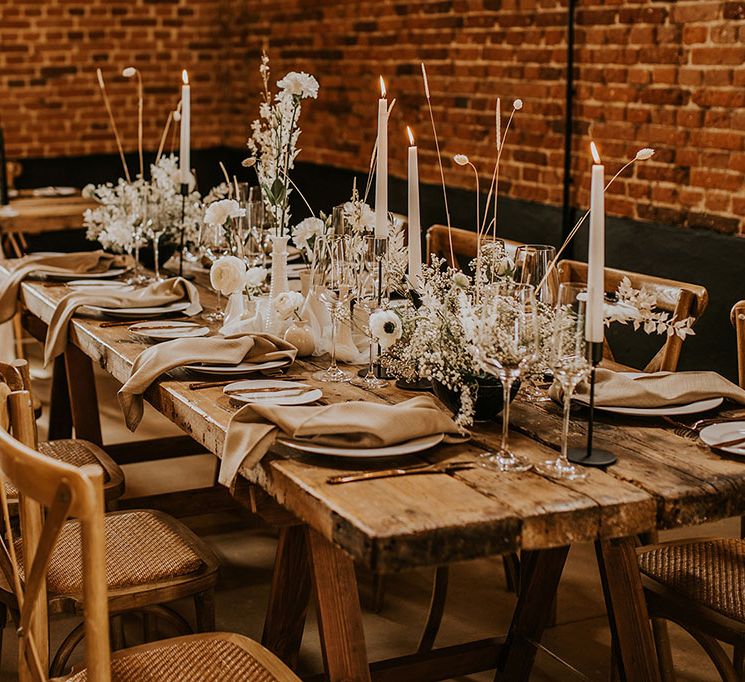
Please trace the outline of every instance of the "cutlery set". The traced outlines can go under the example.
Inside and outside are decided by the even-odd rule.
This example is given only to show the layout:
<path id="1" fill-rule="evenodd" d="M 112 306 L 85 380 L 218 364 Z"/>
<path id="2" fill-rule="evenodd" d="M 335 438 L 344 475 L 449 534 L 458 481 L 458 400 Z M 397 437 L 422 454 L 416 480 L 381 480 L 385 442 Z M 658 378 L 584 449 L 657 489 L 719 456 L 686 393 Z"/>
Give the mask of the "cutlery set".
<path id="1" fill-rule="evenodd" d="M 334 485 L 385 478 L 413 475 L 448 473 L 475 468 L 479 464 L 474 460 L 455 461 L 435 463 L 425 463 L 382 470 L 332 476 L 327 479 L 327 483 Z"/>

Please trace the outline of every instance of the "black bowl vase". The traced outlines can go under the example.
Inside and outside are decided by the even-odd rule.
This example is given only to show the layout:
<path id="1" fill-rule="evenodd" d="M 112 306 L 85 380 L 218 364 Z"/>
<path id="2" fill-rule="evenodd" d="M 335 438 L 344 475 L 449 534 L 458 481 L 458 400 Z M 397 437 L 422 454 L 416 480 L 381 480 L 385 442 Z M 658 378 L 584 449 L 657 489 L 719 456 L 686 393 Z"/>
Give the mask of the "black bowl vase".
<path id="1" fill-rule="evenodd" d="M 165 264 L 173 255 L 177 250 L 177 245 L 172 242 L 160 242 L 158 250 L 158 255 L 159 267 L 162 268 Z M 141 265 L 147 269 L 154 270 L 155 265 L 154 250 L 151 243 L 140 249 L 139 255 Z"/>
<path id="2" fill-rule="evenodd" d="M 474 422 L 486 422 L 495 420 L 503 408 L 503 387 L 501 381 L 495 377 L 476 377 L 477 391 L 474 406 Z M 460 409 L 460 393 L 450 389 L 433 379 L 432 383 L 434 392 L 437 398 L 442 402 L 456 415 Z M 513 382 L 510 393 L 510 402 L 514 399 L 520 387 L 520 380 Z"/>

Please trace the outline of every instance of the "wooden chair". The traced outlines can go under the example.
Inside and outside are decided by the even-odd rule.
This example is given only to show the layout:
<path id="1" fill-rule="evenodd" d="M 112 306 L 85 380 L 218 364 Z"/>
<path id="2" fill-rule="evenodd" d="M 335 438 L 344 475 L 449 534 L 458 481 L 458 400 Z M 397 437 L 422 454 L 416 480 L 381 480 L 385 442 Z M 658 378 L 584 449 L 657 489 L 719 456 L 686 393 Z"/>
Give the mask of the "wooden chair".
<path id="1" fill-rule="evenodd" d="M 431 262 L 430 258 L 433 254 L 445 260 L 450 267 L 460 267 L 462 263 L 467 263 L 476 257 L 478 240 L 477 234 L 472 231 L 459 228 L 451 228 L 450 232 L 452 236 L 453 254 L 459 262 L 454 263 L 451 257 L 449 231 L 447 225 L 432 225 L 427 231 L 426 240 L 427 263 Z M 508 252 L 512 251 L 523 243 L 498 237 L 504 242 Z"/>
<path id="2" fill-rule="evenodd" d="M 175 520 L 159 512 L 147 511 L 127 511 L 107 514 L 102 522 L 101 540 L 105 545 L 106 567 L 100 578 L 102 590 L 107 590 L 107 609 L 113 618 L 131 610 L 145 614 L 146 628 L 159 618 L 168 621 L 181 631 L 192 632 L 189 622 L 164 604 L 178 599 L 192 597 L 195 603 L 197 630 L 204 632 L 214 629 L 214 592 L 218 567 L 216 557 L 192 532 Z M 91 567 L 80 563 L 81 529 L 86 542 L 86 529 L 76 521 L 64 521 L 70 516 L 81 516 L 66 506 L 52 537 L 42 537 L 46 554 L 43 573 L 46 577 L 44 613 L 87 614 L 86 571 Z M 24 489 L 23 485 L 35 483 L 13 475 L 14 470 L 4 470 L 7 475 L 0 490 L 6 509 L 8 499 L 5 492 L 11 485 L 18 495 L 22 539 L 0 551 L 0 567 L 5 572 L 6 587 L 0 588 L 0 624 L 4 626 L 9 610 L 15 622 L 23 628 L 24 602 L 19 599 L 18 585 L 25 582 L 27 591 L 31 589 L 36 564 L 29 573 L 27 557 L 34 557 L 34 544 L 26 539 L 27 531 L 35 540 L 38 527 L 23 519 L 29 508 L 23 494 L 33 496 L 38 488 Z M 9 423 L 14 435 L 37 453 L 31 462 L 38 468 L 40 481 L 44 482 L 45 472 L 63 472 L 68 480 L 73 470 L 76 476 L 95 480 L 103 498 L 104 471 L 100 466 L 88 464 L 78 467 L 43 454 L 36 446 L 36 427 L 32 412 L 26 411 L 26 402 L 17 396 L 30 396 L 21 379 L 12 377 L 11 368 L 0 366 L 0 372 L 13 380 L 0 384 L 1 389 L 17 388 L 11 395 L 18 404 L 10 413 Z M 81 623 L 68 634 L 59 648 L 49 669 L 52 675 L 61 675 L 71 654 L 86 634 L 85 624 Z M 4 430 L 0 429 L 0 448 L 11 441 Z M 5 520 L 6 530 L 12 528 L 9 515 Z M 52 498 L 42 496 L 39 501 L 46 503 Z M 42 519 L 41 511 L 34 518 Z M 3 413 L 0 409 L 0 427 Z"/>
<path id="3" fill-rule="evenodd" d="M 695 321 L 702 315 L 708 304 L 708 292 L 703 286 L 626 271 L 609 268 L 605 268 L 605 293 L 614 293 L 623 278 L 627 277 L 634 288 L 651 290 L 656 295 L 658 308 L 671 314 L 673 319 L 680 320 L 692 317 Z M 644 369 L 645 372 L 666 371 L 676 371 L 678 364 L 683 342 L 677 335 L 667 337 L 662 347 Z M 587 263 L 570 260 L 561 260 L 558 265 L 560 281 L 587 283 Z M 606 344 L 606 358 L 612 360 L 613 356 Z"/>

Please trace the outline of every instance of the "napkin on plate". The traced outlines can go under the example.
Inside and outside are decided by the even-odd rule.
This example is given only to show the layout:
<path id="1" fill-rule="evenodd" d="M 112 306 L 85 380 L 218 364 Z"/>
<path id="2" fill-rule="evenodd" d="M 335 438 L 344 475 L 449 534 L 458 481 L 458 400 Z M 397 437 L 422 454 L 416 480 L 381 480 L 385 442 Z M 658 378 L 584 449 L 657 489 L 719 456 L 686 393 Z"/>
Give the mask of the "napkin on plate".
<path id="1" fill-rule="evenodd" d="M 261 333 L 230 338 L 218 337 L 185 338 L 166 342 L 147 348 L 136 358 L 129 378 L 118 392 L 118 397 L 128 428 L 133 431 L 137 428 L 143 413 L 142 394 L 160 375 L 174 368 L 194 363 L 237 364 L 244 361 L 265 362 L 286 359 L 293 362 L 297 352 L 296 348 L 287 342 L 273 335 Z"/>
<path id="2" fill-rule="evenodd" d="M 261 460 L 281 432 L 291 438 L 325 445 L 352 448 L 381 447 L 402 443 L 415 438 L 444 433 L 450 441 L 463 440 L 455 423 L 437 404 L 431 396 L 421 395 L 395 405 L 373 403 L 364 401 L 354 401 L 323 406 L 282 406 L 246 404 L 232 416 L 225 439 L 220 467 L 219 482 L 227 486 L 231 486 L 241 466 L 252 467 Z"/>
<path id="3" fill-rule="evenodd" d="M 67 331 L 69 321 L 78 307 L 88 305 L 116 308 L 135 308 L 156 307 L 175 303 L 186 298 L 190 304 L 182 313 L 188 316 L 195 315 L 202 310 L 198 291 L 194 285 L 183 278 L 177 277 L 153 283 L 143 288 L 130 291 L 104 293 L 100 291 L 73 291 L 62 298 L 57 304 L 49 324 L 45 343 L 44 358 L 45 364 L 64 351 L 67 343 Z"/>
<path id="4" fill-rule="evenodd" d="M 715 372 L 705 371 L 648 373 L 641 376 L 631 376 L 627 374 L 598 367 L 596 371 L 595 402 L 597 406 L 616 407 L 653 408 L 676 405 L 682 405 L 701 400 L 723 397 L 745 405 L 745 391 Z M 589 404 L 589 383 L 585 382 L 578 387 L 574 397 L 580 402 Z M 551 397 L 558 401 L 562 400 L 562 393 L 555 382 L 551 389 Z"/>
<path id="5" fill-rule="evenodd" d="M 113 267 L 120 267 L 125 265 L 128 257 L 122 256 L 117 256 L 99 251 L 70 253 L 51 255 L 33 255 L 20 259 L 13 266 L 9 274 L 0 276 L 0 322 L 5 322 L 11 319 L 16 311 L 20 284 L 27 277 L 37 271 L 51 272 L 70 275 L 98 272 L 104 272 Z"/>

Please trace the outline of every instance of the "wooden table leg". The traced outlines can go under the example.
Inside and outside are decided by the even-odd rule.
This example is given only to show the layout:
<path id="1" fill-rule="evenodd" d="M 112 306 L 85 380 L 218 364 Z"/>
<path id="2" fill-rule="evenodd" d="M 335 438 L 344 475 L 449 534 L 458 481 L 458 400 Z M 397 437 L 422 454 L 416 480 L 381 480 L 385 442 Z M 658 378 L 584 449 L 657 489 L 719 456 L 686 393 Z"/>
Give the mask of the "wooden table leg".
<path id="1" fill-rule="evenodd" d="M 611 631 L 619 652 L 618 661 L 621 679 L 636 682 L 659 682 L 659 674 L 654 643 L 637 560 L 635 538 L 628 537 L 616 539 L 597 541 L 596 549 Z"/>
<path id="2" fill-rule="evenodd" d="M 351 558 L 315 531 L 307 528 L 313 580 L 316 594 L 318 618 L 326 672 L 329 682 L 370 682 L 370 673 L 364 637 L 361 608 L 353 562 Z"/>
<path id="3" fill-rule="evenodd" d="M 72 434 L 72 415 L 70 407 L 70 396 L 67 379 L 64 353 L 55 358 L 53 365 L 49 417 L 48 439 L 53 440 L 70 438 Z"/>
<path id="4" fill-rule="evenodd" d="M 296 525 L 281 528 L 276 555 L 268 608 L 261 643 L 292 668 L 296 670 L 310 595 L 310 568 L 308 558 L 308 546 L 305 525 Z"/>
<path id="5" fill-rule="evenodd" d="M 536 652 L 535 642 L 539 642 L 550 618 L 558 586 L 569 548 L 565 546 L 546 550 L 523 552 L 521 560 L 520 592 L 508 636 L 500 656 L 499 665 L 495 679 L 516 682 L 520 680 L 528 680 L 534 663 Z"/>
<path id="6" fill-rule="evenodd" d="M 92 360 L 74 345 L 68 344 L 65 354 L 65 362 L 72 418 L 76 438 L 85 439 L 99 446 L 103 444 Z"/>

